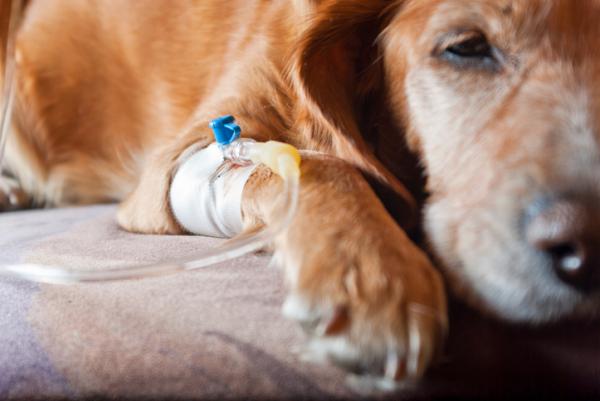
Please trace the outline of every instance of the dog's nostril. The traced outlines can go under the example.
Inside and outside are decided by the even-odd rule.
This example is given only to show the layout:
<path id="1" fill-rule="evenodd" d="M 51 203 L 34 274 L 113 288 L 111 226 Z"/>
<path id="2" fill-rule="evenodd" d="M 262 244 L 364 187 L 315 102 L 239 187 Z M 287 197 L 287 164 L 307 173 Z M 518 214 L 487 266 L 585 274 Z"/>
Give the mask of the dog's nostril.
<path id="1" fill-rule="evenodd" d="M 536 213 L 533 213 L 526 227 L 526 234 L 529 244 L 539 251 L 543 252 L 551 261 L 556 274 L 562 281 L 579 289 L 586 290 L 593 286 L 600 275 L 600 266 L 596 266 L 597 260 L 593 260 L 592 255 L 599 239 L 600 232 L 596 234 L 599 228 L 594 226 L 595 221 L 590 210 L 583 205 L 572 201 L 561 200 L 551 203 Z"/>

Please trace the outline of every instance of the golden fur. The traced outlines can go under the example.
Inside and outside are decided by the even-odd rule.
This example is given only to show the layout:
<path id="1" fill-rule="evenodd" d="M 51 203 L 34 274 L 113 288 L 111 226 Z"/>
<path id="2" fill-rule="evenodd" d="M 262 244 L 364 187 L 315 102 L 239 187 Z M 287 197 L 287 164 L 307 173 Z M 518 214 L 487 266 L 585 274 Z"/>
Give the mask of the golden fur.
<path id="1" fill-rule="evenodd" d="M 71 0 L 63 2 L 32 0 L 19 33 L 16 56 L 19 69 L 18 95 L 12 132 L 8 145 L 8 170 L 37 204 L 56 205 L 122 200 L 117 219 L 124 229 L 145 233 L 181 233 L 166 202 L 169 183 L 179 155 L 190 146 L 210 142 L 209 119 L 233 113 L 247 136 L 261 140 L 275 139 L 332 156 L 306 155 L 303 163 L 299 211 L 291 228 L 275 244 L 276 259 L 284 266 L 291 295 L 283 310 L 309 327 L 314 351 L 345 365 L 398 379 L 420 377 L 440 346 L 446 327 L 445 291 L 439 274 L 423 251 L 403 231 L 418 220 L 420 174 L 404 143 L 419 157 L 427 175 L 426 227 L 429 239 L 456 288 L 481 309 L 516 320 L 542 321 L 598 309 L 598 299 L 574 299 L 568 308 L 540 306 L 521 293 L 529 285 L 549 300 L 525 273 L 501 267 L 538 263 L 522 250 L 510 224 L 535 192 L 562 185 L 570 178 L 563 149 L 584 150 L 592 160 L 597 153 L 596 120 L 582 118 L 586 136 L 577 143 L 569 139 L 549 139 L 549 124 L 570 130 L 567 117 L 575 113 L 598 116 L 594 84 L 600 80 L 600 59 L 592 57 L 600 6 L 597 1 L 541 0 L 376 0 L 212 1 L 156 0 L 152 2 Z M 465 32 L 480 31 L 505 52 L 506 60 L 499 69 L 456 68 L 438 56 L 440 36 L 451 41 Z M 280 181 L 264 169 L 256 172 L 245 188 L 243 210 L 248 229 L 269 222 Z M 394 190 L 395 222 L 358 169 Z M 511 275 L 524 279 L 524 288 L 510 281 Z M 568 103 L 554 91 L 561 91 L 574 102 Z M 506 260 L 504 249 L 519 260 Z M 563 289 L 562 302 L 572 295 Z M 558 183 L 557 170 L 565 173 Z"/>

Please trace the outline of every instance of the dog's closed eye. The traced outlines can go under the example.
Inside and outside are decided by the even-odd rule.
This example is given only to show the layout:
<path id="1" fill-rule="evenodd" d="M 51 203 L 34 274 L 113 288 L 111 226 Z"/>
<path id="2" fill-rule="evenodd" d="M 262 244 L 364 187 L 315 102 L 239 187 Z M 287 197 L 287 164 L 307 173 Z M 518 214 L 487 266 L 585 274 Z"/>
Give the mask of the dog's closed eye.
<path id="1" fill-rule="evenodd" d="M 496 72 L 500 67 L 500 54 L 498 50 L 491 45 L 487 38 L 482 32 L 474 30 L 454 32 L 444 35 L 438 43 L 433 53 L 434 57 L 441 59 L 455 68 L 464 69 L 475 69 L 486 70 Z"/>

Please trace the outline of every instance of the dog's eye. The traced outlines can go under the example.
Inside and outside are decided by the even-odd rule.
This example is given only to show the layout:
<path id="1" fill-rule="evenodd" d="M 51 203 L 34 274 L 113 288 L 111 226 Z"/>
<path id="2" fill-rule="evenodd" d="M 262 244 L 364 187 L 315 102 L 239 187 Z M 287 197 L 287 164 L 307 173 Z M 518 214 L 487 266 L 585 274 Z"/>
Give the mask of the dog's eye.
<path id="1" fill-rule="evenodd" d="M 473 58 L 479 58 L 492 57 L 492 49 L 484 36 L 474 36 L 473 37 L 469 37 L 462 41 L 446 48 L 445 52 L 449 53 L 455 56 L 466 58 L 466 57 Z"/>
<path id="2" fill-rule="evenodd" d="M 497 69 L 498 64 L 495 50 L 482 32 L 471 31 L 452 35 L 443 39 L 438 47 L 438 56 L 444 60 L 458 67 L 467 68 Z"/>

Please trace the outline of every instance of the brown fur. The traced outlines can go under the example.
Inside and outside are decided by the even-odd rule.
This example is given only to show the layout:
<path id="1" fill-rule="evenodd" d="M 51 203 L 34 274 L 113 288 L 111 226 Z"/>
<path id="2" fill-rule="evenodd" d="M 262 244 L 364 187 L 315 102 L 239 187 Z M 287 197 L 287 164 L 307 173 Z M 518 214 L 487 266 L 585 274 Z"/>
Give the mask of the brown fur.
<path id="1" fill-rule="evenodd" d="M 558 88 L 575 95 L 579 81 L 598 83 L 600 67 L 585 45 L 598 33 L 592 18 L 600 14 L 597 1 L 457 0 L 377 0 L 213 1 L 155 0 L 150 8 L 143 2 L 74 0 L 66 2 L 31 1 L 18 37 L 19 90 L 6 167 L 38 204 L 55 205 L 122 200 L 117 219 L 126 230 L 147 233 L 181 233 L 166 202 L 169 184 L 180 154 L 191 146 L 210 142 L 209 119 L 233 113 L 248 138 L 275 139 L 332 156 L 304 155 L 299 209 L 291 228 L 275 244 L 276 259 L 284 265 L 291 296 L 285 312 L 310 326 L 315 350 L 341 363 L 398 379 L 420 376 L 440 345 L 446 325 L 445 294 L 439 275 L 427 258 L 388 213 L 357 168 L 393 189 L 401 225 L 408 228 L 418 217 L 412 184 L 421 182 L 404 146 L 405 142 L 419 157 L 428 174 L 427 231 L 437 254 L 458 289 L 481 308 L 513 319 L 507 308 L 486 297 L 478 282 L 510 282 L 511 270 L 507 274 L 502 249 L 520 249 L 516 243 L 497 240 L 516 235 L 510 223 L 534 194 L 526 189 L 533 182 L 539 191 L 561 185 L 550 178 L 564 160 L 548 141 L 547 117 L 565 105 L 551 93 Z M 440 35 L 459 29 L 480 30 L 508 54 L 500 72 L 455 69 L 435 55 Z M 261 169 L 245 186 L 243 212 L 249 228 L 270 223 L 280 179 Z M 570 312 L 523 304 L 516 305 L 529 320 L 548 320 Z M 596 98 L 590 93 L 590 113 L 597 116 Z M 541 118 L 531 121 L 526 117 L 535 109 Z M 522 251 L 518 265 L 530 260 Z M 581 146 L 564 140 L 563 148 Z M 581 311 L 598 304 L 585 301 Z M 552 121 L 564 125 L 559 115 Z M 555 154 L 553 162 L 543 152 Z"/>

